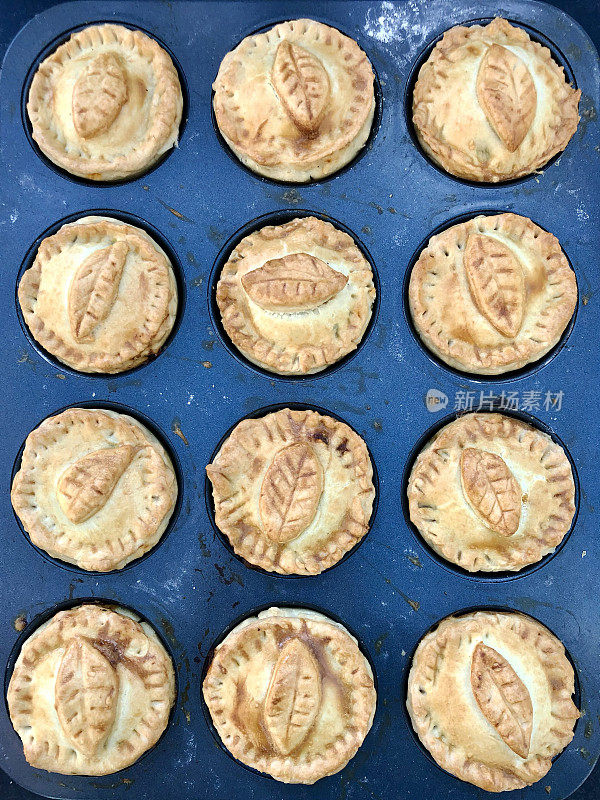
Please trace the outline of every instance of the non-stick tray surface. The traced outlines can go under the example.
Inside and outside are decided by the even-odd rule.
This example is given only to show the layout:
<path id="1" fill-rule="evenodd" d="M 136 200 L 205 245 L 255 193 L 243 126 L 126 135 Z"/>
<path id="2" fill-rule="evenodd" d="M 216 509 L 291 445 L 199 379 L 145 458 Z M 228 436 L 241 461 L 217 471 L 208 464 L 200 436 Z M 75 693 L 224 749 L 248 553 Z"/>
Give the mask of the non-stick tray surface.
<path id="1" fill-rule="evenodd" d="M 0 296 L 3 445 L 0 457 L 1 588 L 0 663 L 5 670 L 4 691 L 22 639 L 51 612 L 90 597 L 129 607 L 154 624 L 178 666 L 178 697 L 169 727 L 155 748 L 129 769 L 104 778 L 68 777 L 29 768 L 4 704 L 0 701 L 0 766 L 21 786 L 48 797 L 185 800 L 242 797 L 270 800 L 285 798 L 478 798 L 483 792 L 440 771 L 415 740 L 405 709 L 406 680 L 412 652 L 425 632 L 447 614 L 476 607 L 517 609 L 543 622 L 564 642 L 576 670 L 581 717 L 573 740 L 543 780 L 514 797 L 566 798 L 583 782 L 600 754 L 599 548 L 594 510 L 598 497 L 598 273 L 599 231 L 598 55 L 584 30 L 555 6 L 521 0 L 370 2 L 79 2 L 50 7 L 23 27 L 7 52 L 0 82 L 3 291 Z M 358 636 L 377 674 L 379 701 L 374 725 L 359 753 L 342 772 L 311 787 L 287 787 L 236 764 L 217 743 L 202 707 L 200 685 L 207 654 L 226 628 L 254 609 L 277 604 L 313 606 L 341 620 Z M 290 403 L 315 405 L 341 417 L 365 438 L 379 474 L 379 510 L 366 540 L 343 562 L 318 577 L 287 579 L 249 568 L 227 549 L 212 527 L 204 469 L 222 436 L 241 418 L 261 408 Z M 402 499 L 410 460 L 434 430 L 460 410 L 492 407 L 494 401 L 550 431 L 569 451 L 579 483 L 577 520 L 562 548 L 539 564 L 516 575 L 476 576 L 465 574 L 433 556 L 408 523 Z M 406 276 L 416 253 L 432 232 L 480 211 L 509 211 L 525 215 L 557 235 L 578 277 L 579 303 L 575 319 L 556 351 L 516 377 L 480 381 L 454 373 L 431 358 L 415 338 L 406 310 Z M 505 15 L 548 46 L 582 93 L 580 127 L 564 153 L 539 175 L 492 188 L 458 181 L 436 169 L 417 148 L 407 112 L 414 73 L 437 37 L 452 24 Z M 175 520 L 151 554 L 119 572 L 92 575 L 48 557 L 32 546 L 13 515 L 8 492 L 26 435 L 45 417 L 73 404 L 112 408 L 136 415 L 152 427 L 170 450 L 179 475 L 181 496 Z M 302 16 L 314 17 L 357 39 L 378 72 L 378 114 L 368 148 L 336 177 L 306 186 L 280 184 L 254 176 L 229 155 L 217 135 L 210 112 L 211 86 L 222 57 L 246 35 L 282 20 Z M 232 351 L 214 314 L 214 287 L 219 266 L 243 231 L 310 212 L 329 218 L 351 232 L 374 265 L 379 279 L 377 317 L 357 354 L 321 376 L 287 380 L 264 374 Z M 40 350 L 23 327 L 14 297 L 18 278 L 30 264 L 40 239 L 65 221 L 91 212 L 113 214 L 150 230 L 171 254 L 182 292 L 178 325 L 166 349 L 152 362 L 129 373 L 111 377 L 84 376 L 67 369 Z M 169 50 L 179 69 L 187 104 L 179 147 L 149 173 L 129 182 L 106 186 L 73 179 L 48 164 L 31 141 L 24 110 L 28 82 L 39 60 L 79 26 L 110 20 L 146 30 Z"/>

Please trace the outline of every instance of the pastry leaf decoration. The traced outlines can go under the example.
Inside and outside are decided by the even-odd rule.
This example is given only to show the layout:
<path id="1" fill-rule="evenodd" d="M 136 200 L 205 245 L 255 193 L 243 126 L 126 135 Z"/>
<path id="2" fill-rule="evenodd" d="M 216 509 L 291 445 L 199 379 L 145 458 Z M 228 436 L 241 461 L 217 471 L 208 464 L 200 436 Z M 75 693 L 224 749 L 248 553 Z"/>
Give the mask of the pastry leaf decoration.
<path id="1" fill-rule="evenodd" d="M 474 448 L 465 448 L 462 452 L 460 462 L 460 470 L 463 492 L 469 504 L 486 527 L 504 536 L 510 536 L 516 533 L 520 524 L 522 494 L 519 485 L 503 459 L 496 454 Z"/>
<path id="2" fill-rule="evenodd" d="M 496 650 L 482 643 L 478 643 L 474 650 L 471 665 L 471 684 L 473 693 L 481 712 L 509 748 L 523 759 L 528 758 L 533 722 L 533 708 L 530 695 L 526 687 L 510 665 Z"/>
<path id="3" fill-rule="evenodd" d="M 259 499 L 259 509 L 263 530 L 272 541 L 285 543 L 294 539 L 308 527 L 314 518 L 323 489 L 323 469 L 312 447 L 305 443 L 297 443 L 288 446 L 278 452 L 267 470 L 261 487 Z"/>
<path id="4" fill-rule="evenodd" d="M 70 521 L 78 525 L 88 520 L 106 504 L 121 477 L 131 463 L 138 449 L 135 445 L 122 445 L 117 447 L 103 448 L 95 451 L 79 459 L 65 470 L 58 481 L 57 494 L 61 508 Z"/>
<path id="5" fill-rule="evenodd" d="M 523 321 L 525 305 L 525 287 L 522 267 L 515 255 L 506 245 L 493 237 L 480 234 L 472 234 L 468 237 L 464 253 L 464 266 L 471 295 L 474 303 L 478 310 L 499 333 L 508 338 L 513 338 L 518 334 Z"/>
<path id="6" fill-rule="evenodd" d="M 285 40 L 278 46 L 272 70 L 272 83 L 286 113 L 296 127 L 307 136 L 315 135 L 322 121 L 329 97 L 330 87 L 328 75 L 320 60 L 302 47 Z"/>
<path id="7" fill-rule="evenodd" d="M 125 262 L 129 248 L 125 242 L 116 242 L 108 247 L 95 251 L 82 262 L 73 278 L 68 294 L 68 311 L 71 330 L 75 339 L 79 341 L 92 338 L 95 327 L 108 316 L 116 299 Z"/>
<path id="8" fill-rule="evenodd" d="M 62 729 L 69 740 L 77 750 L 89 757 L 93 756 L 108 736 L 113 726 L 116 713 L 119 684 L 116 672 L 105 656 L 83 638 L 74 638 L 64 653 L 56 676 L 55 689 L 55 707 Z"/>
<path id="9" fill-rule="evenodd" d="M 109 130 L 127 99 L 127 83 L 125 74 L 117 57 L 110 53 L 102 53 L 92 60 L 81 73 L 74 85 L 72 96 L 72 116 L 76 131 L 83 139 L 90 139 Z"/>
<path id="10" fill-rule="evenodd" d="M 266 310 L 292 313 L 311 310 L 323 304 L 339 293 L 347 285 L 348 277 L 330 267 L 322 260 L 306 253 L 297 253 L 270 260 L 260 267 L 245 274 L 242 278 L 242 286 L 252 300 Z"/>
<path id="11" fill-rule="evenodd" d="M 478 101 L 488 121 L 509 152 L 514 152 L 523 141 L 532 124 L 536 112 L 537 95 L 533 79 L 524 61 L 508 49 L 497 44 L 493 44 L 487 50 L 481 62 L 478 72 L 476 86 Z"/>
<path id="12" fill-rule="evenodd" d="M 282 755 L 287 755 L 303 742 L 314 722 L 321 703 L 321 681 L 317 661 L 307 646 L 297 638 L 288 641 L 282 649 L 274 669 L 267 692 L 264 708 L 264 723 L 274 747 Z"/>

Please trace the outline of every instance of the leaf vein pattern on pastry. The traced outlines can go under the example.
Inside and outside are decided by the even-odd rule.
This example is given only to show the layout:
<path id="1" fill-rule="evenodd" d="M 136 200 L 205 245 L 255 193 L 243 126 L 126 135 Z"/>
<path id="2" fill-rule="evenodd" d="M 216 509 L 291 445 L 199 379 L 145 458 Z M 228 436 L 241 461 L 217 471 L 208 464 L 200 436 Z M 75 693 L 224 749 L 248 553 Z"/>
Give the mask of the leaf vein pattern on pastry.
<path id="1" fill-rule="evenodd" d="M 74 125 L 78 134 L 85 139 L 89 139 L 107 131 L 112 125 L 126 101 L 128 93 L 126 77 L 117 57 L 111 53 L 101 53 L 89 63 L 75 82 L 72 95 L 72 113 Z"/>
<path id="2" fill-rule="evenodd" d="M 464 254 L 464 266 L 471 295 L 474 303 L 478 310 L 500 334 L 509 338 L 516 337 L 522 325 L 525 307 L 525 288 L 522 266 L 508 247 L 493 237 L 473 233 L 468 236 Z"/>
<path id="3" fill-rule="evenodd" d="M 259 512 L 264 531 L 272 541 L 283 543 L 291 541 L 306 529 L 314 519 L 323 489 L 324 482 L 322 466 L 312 447 L 303 442 L 287 446 L 278 452 L 271 463 L 264 477 L 259 496 Z"/>
<path id="4" fill-rule="evenodd" d="M 68 311 L 71 328 L 74 338 L 79 341 L 92 338 L 95 327 L 108 316 L 116 300 L 123 270 L 129 249 L 127 242 L 119 241 L 107 247 L 95 251 L 83 261 L 74 276 L 69 290 L 68 301 Z"/>
<path id="5" fill-rule="evenodd" d="M 297 128 L 307 135 L 315 135 L 321 123 L 329 97 L 330 87 L 327 72 L 318 58 L 300 46 L 284 39 L 277 49 L 271 75 L 273 85 L 286 113 Z"/>
<path id="6" fill-rule="evenodd" d="M 75 524 L 83 523 L 92 517 L 105 505 L 112 494 L 119 480 L 131 463 L 139 448 L 133 445 L 122 445 L 117 447 L 102 448 L 79 459 L 65 470 L 58 481 L 57 492 L 59 503 L 66 516 Z"/>
<path id="7" fill-rule="evenodd" d="M 462 452 L 460 460 L 460 474 L 464 496 L 477 515 L 487 527 L 504 536 L 511 536 L 515 534 L 520 524 L 522 494 L 519 485 L 503 459 L 496 454 L 474 448 L 465 448 Z"/>
<path id="8" fill-rule="evenodd" d="M 531 736 L 533 724 L 533 706 L 528 690 L 509 663 L 494 649 L 480 642 L 474 649 L 471 665 L 471 684 L 474 696 L 483 715 L 510 749 L 525 760 L 529 754 Z"/>
<path id="9" fill-rule="evenodd" d="M 266 310 L 291 312 L 311 310 L 323 304 L 339 293 L 347 284 L 349 277 L 333 269 L 326 263 L 317 257 L 304 253 L 295 253 L 267 261 L 260 267 L 245 274 L 241 280 L 244 289 L 251 299 Z"/>
<path id="10" fill-rule="evenodd" d="M 321 686 L 319 669 L 315 658 L 306 645 L 295 637 L 285 644 L 276 663 L 267 691 L 264 708 L 264 717 L 265 725 L 274 746 L 282 755 L 286 755 L 299 746 L 306 737 L 316 718 L 321 702 Z"/>
<path id="11" fill-rule="evenodd" d="M 64 653 L 56 676 L 55 693 L 55 707 L 63 731 L 76 749 L 90 757 L 94 755 L 100 746 L 107 738 L 115 721 L 119 685 L 116 672 L 106 657 L 84 639 L 77 637 L 71 643 Z"/>
<path id="12" fill-rule="evenodd" d="M 535 116 L 537 97 L 534 81 L 524 61 L 508 49 L 497 44 L 492 44 L 485 53 L 479 68 L 476 87 L 478 99 L 488 121 L 509 152 L 514 152 L 522 142 L 530 128 Z"/>

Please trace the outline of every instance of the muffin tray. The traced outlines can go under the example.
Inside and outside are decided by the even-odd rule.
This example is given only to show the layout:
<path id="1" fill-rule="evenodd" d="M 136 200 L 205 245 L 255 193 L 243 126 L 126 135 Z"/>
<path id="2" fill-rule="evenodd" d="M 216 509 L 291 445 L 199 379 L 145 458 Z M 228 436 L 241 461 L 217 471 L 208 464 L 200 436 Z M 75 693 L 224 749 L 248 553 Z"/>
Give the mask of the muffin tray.
<path id="1" fill-rule="evenodd" d="M 598 56 L 588 35 L 564 13 L 545 3 L 519 1 L 301 2 L 116 3 L 100 1 L 56 5 L 28 22 L 7 51 L 1 78 L 3 291 L 0 299 L 4 446 L 1 453 L 0 521 L 2 526 L 0 655 L 5 690 L 22 640 L 55 610 L 92 598 L 131 608 L 156 627 L 177 667 L 178 695 L 170 723 L 159 743 L 130 769 L 102 778 L 62 776 L 28 767 L 4 701 L 0 703 L 0 765 L 20 786 L 51 798 L 157 798 L 184 800 L 233 797 L 278 798 L 482 797 L 483 792 L 439 770 L 416 740 L 405 710 L 406 680 L 413 650 L 426 631 L 449 613 L 476 608 L 506 608 L 528 613 L 550 628 L 566 645 L 577 675 L 577 705 L 583 710 L 572 741 L 544 779 L 515 797 L 565 799 L 586 779 L 600 753 L 600 627 L 598 598 L 600 559 L 593 513 L 597 501 L 599 418 L 594 411 L 598 379 L 596 261 L 599 244 L 597 114 L 599 87 Z M 201 678 L 213 643 L 239 618 L 269 605 L 312 606 L 343 622 L 358 637 L 378 677 L 378 707 L 373 727 L 354 760 L 340 773 L 310 786 L 287 787 L 235 763 L 217 742 L 201 700 Z M 346 421 L 367 440 L 379 477 L 377 513 L 366 539 L 346 559 L 320 576 L 291 579 L 254 570 L 234 556 L 214 530 L 204 468 L 228 428 L 259 409 L 292 403 L 319 407 Z M 558 552 L 518 574 L 469 575 L 435 557 L 408 522 L 403 497 L 412 459 L 434 431 L 461 411 L 494 408 L 516 414 L 547 430 L 567 447 L 579 485 L 577 519 Z M 406 284 L 410 265 L 432 232 L 481 211 L 510 211 L 522 214 L 557 235 L 576 272 L 580 306 L 562 341 L 542 362 L 509 377 L 480 380 L 456 373 L 432 359 L 416 339 L 407 312 Z M 494 187 L 458 181 L 436 169 L 417 147 L 407 114 L 416 70 L 438 36 L 453 25 L 499 14 L 520 25 L 549 47 L 582 92 L 580 127 L 565 152 L 539 175 Z M 173 457 L 180 484 L 180 500 L 169 529 L 155 549 L 120 572 L 93 575 L 50 558 L 30 545 L 11 510 L 9 489 L 26 435 L 47 416 L 77 403 L 136 415 L 159 436 Z M 310 185 L 288 185 L 261 179 L 244 168 L 224 149 L 211 116 L 211 84 L 223 56 L 245 36 L 283 20 L 310 15 L 357 39 L 377 71 L 378 113 L 368 147 L 341 174 Z M 319 376 L 285 379 L 263 373 L 232 352 L 215 313 L 214 287 L 221 265 L 236 241 L 249 230 L 311 212 L 350 231 L 373 264 L 378 280 L 378 300 L 372 325 L 357 352 Z M 101 211 L 148 229 L 171 255 L 180 286 L 179 322 L 164 351 L 149 364 L 118 376 L 84 376 L 62 366 L 35 345 L 24 326 L 14 296 L 19 275 L 31 264 L 39 240 L 68 219 Z M 27 87 L 38 61 L 77 28 L 106 20 L 144 29 L 170 51 L 180 71 L 186 102 L 180 145 L 149 173 L 129 182 L 104 186 L 73 179 L 48 164 L 30 138 L 24 109 Z"/>

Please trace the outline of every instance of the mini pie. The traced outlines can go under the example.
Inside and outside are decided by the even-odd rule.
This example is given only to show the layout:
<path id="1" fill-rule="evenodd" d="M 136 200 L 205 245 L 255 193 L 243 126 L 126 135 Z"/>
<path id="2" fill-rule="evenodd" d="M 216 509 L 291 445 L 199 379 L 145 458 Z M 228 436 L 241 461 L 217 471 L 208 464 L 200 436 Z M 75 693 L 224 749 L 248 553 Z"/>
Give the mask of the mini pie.
<path id="1" fill-rule="evenodd" d="M 409 477 L 408 494 L 410 518 L 425 540 L 439 555 L 469 571 L 515 571 L 538 561 L 557 547 L 570 529 L 575 512 L 575 486 L 570 463 L 563 449 L 546 434 L 515 418 L 495 413 L 469 413 L 442 428 L 418 455 Z"/>
<path id="2" fill-rule="evenodd" d="M 178 300 L 176 280 L 168 257 L 156 242 L 143 230 L 109 217 L 84 217 L 75 222 L 63 225 L 57 233 L 43 240 L 33 264 L 23 275 L 19 284 L 18 297 L 24 318 L 34 338 L 50 353 L 69 366 L 82 372 L 115 373 L 130 369 L 143 363 L 161 349 L 172 330 L 176 317 Z"/>
<path id="3" fill-rule="evenodd" d="M 371 267 L 351 237 L 328 223 L 312 216 L 293 220 L 283 225 L 265 227 L 244 238 L 236 247 L 223 268 L 217 287 L 216 297 L 225 331 L 236 347 L 252 362 L 280 375 L 310 374 L 323 370 L 357 348 L 370 321 L 375 294 Z"/>
<path id="4" fill-rule="evenodd" d="M 312 410 L 291 410 L 286 408 L 257 419 L 246 419 L 239 422 L 206 469 L 212 485 L 216 524 L 230 542 L 235 552 L 251 564 L 277 573 L 306 575 L 319 573 L 335 564 L 366 535 L 369 530 L 375 495 L 372 464 L 366 444 L 348 425 Z"/>
<path id="5" fill-rule="evenodd" d="M 177 144 L 183 104 L 179 77 L 170 57 L 158 43 L 140 31 L 113 24 L 90 26 L 75 33 L 40 64 L 31 83 L 27 106 L 33 137 L 44 154 L 56 165 L 75 175 L 97 181 L 106 181 L 133 177 L 148 169 L 166 152 Z"/>
<path id="6" fill-rule="evenodd" d="M 409 287 L 410 312 L 417 331 L 425 346 L 450 366 L 463 371 L 480 374 L 499 374 L 518 369 L 538 360 L 557 344 L 572 316 L 577 302 L 577 284 L 575 275 L 556 237 L 540 228 L 527 218 L 510 213 L 480 217 L 453 226 L 431 238 L 412 270 Z"/>
<path id="7" fill-rule="evenodd" d="M 485 26 L 455 27 L 447 31 L 419 72 L 413 95 L 413 122 L 418 139 L 426 153 L 447 172 L 462 178 L 480 182 L 497 182 L 517 178 L 539 170 L 554 156 L 565 148 L 576 130 L 579 118 L 578 105 L 581 93 L 566 82 L 563 69 L 553 59 L 549 50 L 531 39 L 523 29 L 513 26 L 500 17 Z"/>
<path id="8" fill-rule="evenodd" d="M 228 145 L 244 165 L 263 176 L 284 181 L 301 182 L 321 178 L 338 170 L 352 160 L 365 143 L 370 133 L 375 107 L 373 70 L 367 57 L 355 41 L 326 25 L 307 18 L 278 24 L 265 33 L 249 36 L 224 57 L 213 85 L 214 93 L 213 106 L 218 127 Z"/>
<path id="9" fill-rule="evenodd" d="M 414 729 L 422 743 L 441 767 L 453 775 L 488 791 L 499 792 L 523 788 L 541 779 L 550 770 L 552 759 L 572 741 L 574 725 L 580 715 L 571 698 L 574 691 L 574 672 L 561 642 L 545 627 L 530 617 L 517 613 L 479 612 L 445 619 L 421 640 L 414 655 L 408 681 L 407 705 Z"/>
<path id="10" fill-rule="evenodd" d="M 153 434 L 133 417 L 108 410 L 72 408 L 46 420 L 27 437 L 20 468 L 14 479 L 11 496 L 14 509 L 34 544 L 54 557 L 88 570 L 104 572 L 121 568 L 154 547 L 166 529 L 177 499 L 177 482 L 169 456 Z"/>
<path id="11" fill-rule="evenodd" d="M 23 644 L 10 681 L 7 698 L 11 721 L 23 743 L 25 758 L 31 766 L 59 774 L 100 776 L 114 773 L 130 765 L 157 742 L 166 727 L 175 697 L 175 685 L 172 661 L 151 626 L 123 610 L 114 610 L 98 605 L 81 605 L 69 610 L 59 612 L 34 632 Z"/>
<path id="12" fill-rule="evenodd" d="M 216 729 L 224 745 L 236 759 L 285 783 L 311 784 L 342 769 L 356 753 L 372 725 L 376 704 L 373 673 L 355 638 L 341 625 L 314 611 L 296 608 L 271 608 L 241 622 L 216 648 L 203 682 L 203 695 Z"/>

